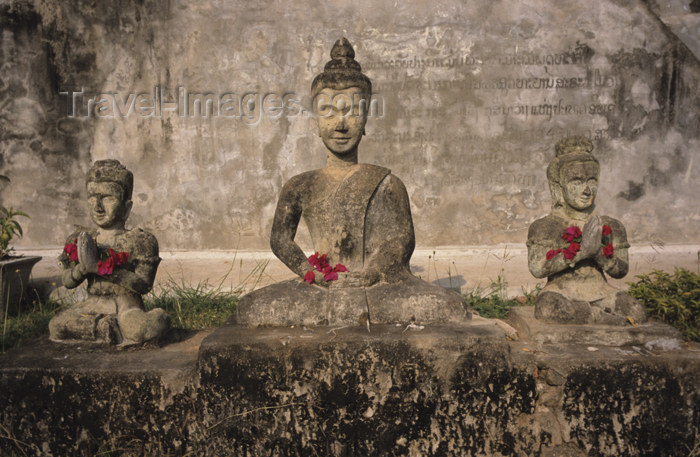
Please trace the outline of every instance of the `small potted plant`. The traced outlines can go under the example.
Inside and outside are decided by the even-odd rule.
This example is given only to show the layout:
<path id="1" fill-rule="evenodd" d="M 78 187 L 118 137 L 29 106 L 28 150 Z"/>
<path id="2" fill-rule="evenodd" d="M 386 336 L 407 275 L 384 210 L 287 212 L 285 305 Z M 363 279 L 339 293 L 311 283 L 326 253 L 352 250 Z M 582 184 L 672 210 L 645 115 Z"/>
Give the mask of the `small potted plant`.
<path id="1" fill-rule="evenodd" d="M 13 248 L 8 246 L 14 237 L 21 237 L 23 233 L 21 225 L 17 219 L 19 217 L 29 217 L 26 213 L 0 205 L 0 317 L 8 312 L 12 313 L 16 311 L 27 287 L 32 267 L 40 260 L 41 256 L 23 256 L 13 255 Z M 0 181 L 9 182 L 10 180 L 6 176 L 0 175 Z"/>

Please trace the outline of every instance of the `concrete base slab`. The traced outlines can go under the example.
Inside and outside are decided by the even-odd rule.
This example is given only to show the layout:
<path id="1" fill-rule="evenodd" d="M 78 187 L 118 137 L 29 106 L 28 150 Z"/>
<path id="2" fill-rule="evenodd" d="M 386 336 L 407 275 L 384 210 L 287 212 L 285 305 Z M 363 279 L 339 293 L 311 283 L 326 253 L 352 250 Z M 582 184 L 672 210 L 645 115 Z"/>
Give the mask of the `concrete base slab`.
<path id="1" fill-rule="evenodd" d="M 589 324 L 584 325 L 547 323 L 535 318 L 533 306 L 511 308 L 507 319 L 519 333 L 520 338 L 540 344 L 604 345 L 608 346 L 641 345 L 661 339 L 675 340 L 677 345 L 680 345 L 681 334 L 675 328 L 657 321 L 651 320 L 649 322 L 626 326 L 595 325 Z"/>
<path id="2" fill-rule="evenodd" d="M 424 347 L 432 345 L 465 347 L 477 344 L 490 344 L 503 347 L 506 341 L 505 334 L 497 327 L 484 318 L 476 322 L 467 321 L 463 324 L 429 325 L 401 324 L 374 324 L 369 327 L 356 325 L 348 326 L 317 326 L 265 327 L 251 328 L 235 325 L 224 325 L 213 331 L 202 343 L 200 351 L 200 362 L 210 354 L 241 344 L 265 345 L 273 349 L 280 349 L 288 345 L 292 347 L 308 347 L 327 344 L 358 344 L 362 345 L 383 344 L 400 341 Z"/>
<path id="3" fill-rule="evenodd" d="M 42 340 L 0 356 L 0 409 L 3 428 L 0 455 L 97 455 L 116 452 L 120 455 L 310 456 L 564 456 L 682 456 L 700 439 L 700 347 L 696 344 L 680 350 L 637 352 L 607 345 L 594 352 L 578 345 L 508 342 L 498 328 L 487 319 L 462 325 L 408 326 L 337 327 L 247 328 L 227 325 L 213 331 L 183 335 L 181 342 L 127 349 L 95 345 L 58 345 Z"/>

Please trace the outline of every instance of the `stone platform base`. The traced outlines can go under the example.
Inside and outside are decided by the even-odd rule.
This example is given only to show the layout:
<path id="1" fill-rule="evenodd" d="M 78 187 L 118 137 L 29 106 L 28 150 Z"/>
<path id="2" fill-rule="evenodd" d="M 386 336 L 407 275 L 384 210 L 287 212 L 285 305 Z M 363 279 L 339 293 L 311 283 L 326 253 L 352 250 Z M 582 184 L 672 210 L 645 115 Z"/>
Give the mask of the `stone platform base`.
<path id="1" fill-rule="evenodd" d="M 212 332 L 194 334 L 178 343 L 126 350 L 104 347 L 54 345 L 45 340 L 0 356 L 1 455 L 110 455 L 323 456 L 685 456 L 699 440 L 700 354 L 698 346 L 668 352 L 648 351 L 642 354 L 607 346 L 595 352 L 576 346 L 508 342 L 494 324 L 482 322 L 460 325 L 415 327 L 373 326 L 369 334 L 366 328 L 243 328 L 227 325 Z"/>
<path id="2" fill-rule="evenodd" d="M 652 320 L 648 322 L 625 326 L 615 326 L 595 324 L 584 325 L 547 323 L 534 318 L 534 306 L 510 308 L 508 320 L 519 333 L 522 339 L 540 344 L 558 344 L 618 346 L 629 345 L 643 345 L 660 341 L 660 344 L 672 344 L 676 346 L 681 345 L 681 335 L 678 330 L 666 324 Z"/>

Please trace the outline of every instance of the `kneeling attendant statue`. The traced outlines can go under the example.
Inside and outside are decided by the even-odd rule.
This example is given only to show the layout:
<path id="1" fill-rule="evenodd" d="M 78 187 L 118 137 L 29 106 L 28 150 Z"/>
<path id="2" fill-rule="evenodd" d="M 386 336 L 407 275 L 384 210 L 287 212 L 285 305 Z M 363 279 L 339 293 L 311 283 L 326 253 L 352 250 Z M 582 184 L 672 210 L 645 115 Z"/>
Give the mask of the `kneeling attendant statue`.
<path id="1" fill-rule="evenodd" d="M 415 245 L 414 231 L 407 192 L 403 182 L 387 169 L 379 166 L 358 163 L 358 146 L 364 133 L 372 87 L 369 78 L 363 74 L 352 47 L 344 37 L 334 45 L 324 71 L 314 79 L 311 89 L 320 137 L 328 151 L 326 167 L 297 175 L 284 184 L 276 209 L 271 234 L 271 246 L 274 254 L 296 274 L 297 278 L 260 289 L 243 297 L 229 322 L 244 325 L 353 325 L 370 323 L 417 322 L 458 322 L 467 319 L 460 294 L 427 283 L 411 275 L 409 261 Z M 311 236 L 315 253 L 308 258 L 294 240 L 301 218 L 305 220 Z"/>
<path id="2" fill-rule="evenodd" d="M 548 322 L 577 324 L 594 323 L 613 325 L 624 325 L 629 322 L 646 322 L 646 313 L 644 307 L 625 292 L 618 290 L 607 282 L 605 275 L 622 279 L 628 272 L 628 244 L 625 229 L 621 222 L 610 217 L 597 215 L 595 205 L 600 167 L 598 161 L 591 153 L 594 145 L 585 137 L 571 137 L 559 141 L 555 146 L 556 156 L 546 170 L 553 202 L 553 208 L 551 214 L 532 223 L 528 232 L 528 261 L 530 272 L 537 278 L 547 278 L 547 283 L 538 297 L 535 306 L 535 317 Z"/>
<path id="3" fill-rule="evenodd" d="M 53 341 L 87 340 L 125 345 L 141 343 L 161 336 L 169 328 L 169 319 L 165 311 L 160 308 L 145 312 L 141 295 L 151 291 L 160 259 L 157 240 L 152 234 L 140 229 L 126 230 L 125 224 L 132 206 L 133 174 L 116 160 L 102 160 L 94 163 L 88 173 L 87 182 L 88 205 L 90 216 L 98 229 L 78 229 L 69 236 L 59 260 L 64 286 L 71 290 L 87 280 L 87 299 L 74 305 L 54 317 L 49 323 L 50 337 Z"/>

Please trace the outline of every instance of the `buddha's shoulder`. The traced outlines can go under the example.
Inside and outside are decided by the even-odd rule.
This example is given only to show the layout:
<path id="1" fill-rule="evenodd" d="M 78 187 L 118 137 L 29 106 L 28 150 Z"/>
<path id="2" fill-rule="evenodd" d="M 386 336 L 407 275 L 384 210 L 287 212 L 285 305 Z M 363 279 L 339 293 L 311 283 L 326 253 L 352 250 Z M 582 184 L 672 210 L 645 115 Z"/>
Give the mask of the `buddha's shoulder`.
<path id="1" fill-rule="evenodd" d="M 146 255 L 158 255 L 158 242 L 156 237 L 151 233 L 139 227 L 125 231 L 121 236 L 122 240 L 134 250 L 132 251 L 139 251 Z"/>
<path id="2" fill-rule="evenodd" d="M 567 227 L 566 221 L 562 218 L 552 214 L 550 214 L 542 218 L 536 220 L 529 226 L 528 233 L 528 239 L 537 238 L 549 238 L 553 236 L 560 236 Z"/>
<path id="3" fill-rule="evenodd" d="M 298 174 L 289 179 L 284 185 L 287 190 L 292 189 L 309 186 L 311 185 L 322 177 L 322 169 L 315 169 Z"/>
<path id="4" fill-rule="evenodd" d="M 378 165 L 365 163 L 358 164 L 359 168 L 360 166 L 361 171 L 365 172 L 388 175 L 391 174 L 391 170 L 387 168 Z"/>
<path id="5" fill-rule="evenodd" d="M 295 189 L 301 189 L 314 186 L 319 181 L 323 182 L 327 181 L 325 169 L 321 168 L 304 172 L 294 176 L 287 181 L 284 186 L 287 191 L 291 191 Z M 390 175 L 394 179 L 399 180 L 395 176 L 391 175 L 391 171 L 387 168 L 378 165 L 361 163 L 356 165 L 357 171 L 351 174 L 352 180 L 364 176 L 376 176 L 380 179 Z"/>

